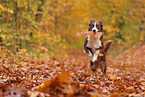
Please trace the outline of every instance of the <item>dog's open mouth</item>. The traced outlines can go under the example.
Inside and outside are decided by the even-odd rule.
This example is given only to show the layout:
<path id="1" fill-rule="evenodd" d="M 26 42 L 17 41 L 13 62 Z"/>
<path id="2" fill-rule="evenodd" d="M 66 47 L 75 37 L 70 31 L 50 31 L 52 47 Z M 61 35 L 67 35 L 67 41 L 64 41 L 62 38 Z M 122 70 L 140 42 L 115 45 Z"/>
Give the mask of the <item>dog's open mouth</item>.
<path id="1" fill-rule="evenodd" d="M 89 32 L 81 32 L 83 36 L 90 36 L 97 33 L 101 33 L 99 32 L 87 31 Z"/>
<path id="2" fill-rule="evenodd" d="M 93 31 L 94 35 L 95 34 L 97 33 Z"/>
<path id="3" fill-rule="evenodd" d="M 95 34 L 99 33 L 101 32 L 94 31 L 96 32 L 92 32 Z"/>

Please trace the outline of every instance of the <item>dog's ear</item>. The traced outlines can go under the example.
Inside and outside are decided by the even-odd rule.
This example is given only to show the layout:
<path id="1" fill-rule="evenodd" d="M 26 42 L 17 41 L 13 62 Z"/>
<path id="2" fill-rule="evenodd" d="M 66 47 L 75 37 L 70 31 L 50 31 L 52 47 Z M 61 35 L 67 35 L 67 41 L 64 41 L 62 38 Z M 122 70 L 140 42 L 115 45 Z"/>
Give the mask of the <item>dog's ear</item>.
<path id="1" fill-rule="evenodd" d="M 96 21 L 94 20 L 96 19 L 92 18 L 91 17 L 89 27 L 88 31 L 91 31 L 91 27 L 90 27 L 93 21 L 94 22 Z"/>
<path id="2" fill-rule="evenodd" d="M 95 19 L 93 18 L 90 19 L 90 24 L 93 22 L 95 22 Z"/>
<path id="3" fill-rule="evenodd" d="M 102 23 L 103 22 L 103 18 L 102 18 L 98 21 Z"/>
<path id="4" fill-rule="evenodd" d="M 112 41 L 113 40 L 109 40 L 105 42 L 104 45 L 104 51 L 107 52 L 111 45 Z"/>
<path id="5" fill-rule="evenodd" d="M 102 18 L 98 21 L 100 24 L 101 29 L 100 27 L 101 31 L 102 33 L 103 31 L 103 18 Z"/>

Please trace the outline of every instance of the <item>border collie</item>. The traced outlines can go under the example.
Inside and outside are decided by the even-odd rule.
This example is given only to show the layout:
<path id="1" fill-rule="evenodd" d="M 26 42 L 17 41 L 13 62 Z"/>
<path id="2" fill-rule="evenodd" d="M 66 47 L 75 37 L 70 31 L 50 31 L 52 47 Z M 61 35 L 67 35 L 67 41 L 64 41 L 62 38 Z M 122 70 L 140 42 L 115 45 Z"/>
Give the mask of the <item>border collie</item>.
<path id="1" fill-rule="evenodd" d="M 90 64 L 90 66 L 92 71 L 95 72 L 95 76 L 97 77 L 96 70 L 99 66 L 100 67 L 102 72 L 103 72 L 103 76 L 104 74 L 105 76 L 107 67 L 106 62 L 106 55 L 107 51 L 109 48 L 112 42 L 111 40 L 106 41 L 103 45 L 103 33 L 104 35 L 103 26 L 103 21 L 102 17 L 99 21 L 96 22 L 93 18 L 90 21 L 90 22 L 89 26 L 88 31 L 92 31 L 94 33 L 91 35 L 86 37 L 86 39 L 84 45 L 84 49 L 87 54 L 88 54 L 91 66 Z"/>

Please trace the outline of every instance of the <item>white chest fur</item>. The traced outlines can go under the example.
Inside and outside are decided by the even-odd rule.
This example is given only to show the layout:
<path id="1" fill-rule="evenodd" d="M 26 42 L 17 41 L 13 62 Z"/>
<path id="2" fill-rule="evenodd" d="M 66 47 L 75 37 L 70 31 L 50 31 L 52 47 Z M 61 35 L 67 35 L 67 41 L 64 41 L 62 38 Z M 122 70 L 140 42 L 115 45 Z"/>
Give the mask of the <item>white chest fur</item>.
<path id="1" fill-rule="evenodd" d="M 98 33 L 94 34 L 90 36 L 88 36 L 87 40 L 88 38 L 88 42 L 86 46 L 87 47 L 91 48 L 94 54 L 96 48 L 102 47 L 101 46 L 101 42 L 100 38 L 102 35 L 102 33 Z"/>

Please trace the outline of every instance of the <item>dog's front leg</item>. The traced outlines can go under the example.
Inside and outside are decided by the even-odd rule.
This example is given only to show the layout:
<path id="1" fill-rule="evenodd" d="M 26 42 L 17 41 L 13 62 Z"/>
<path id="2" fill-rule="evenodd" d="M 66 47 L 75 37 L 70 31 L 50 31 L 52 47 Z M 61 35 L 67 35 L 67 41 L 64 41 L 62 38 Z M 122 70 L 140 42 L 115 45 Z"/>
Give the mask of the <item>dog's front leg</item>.
<path id="1" fill-rule="evenodd" d="M 103 74 L 103 80 L 106 81 L 106 68 L 107 70 L 106 60 L 105 60 L 101 62 L 101 70 Z"/>
<path id="2" fill-rule="evenodd" d="M 100 51 L 98 49 L 93 56 L 92 61 L 93 62 L 97 61 L 98 55 L 99 57 Z"/>
<path id="3" fill-rule="evenodd" d="M 93 54 L 91 48 L 84 46 L 84 49 L 86 53 L 88 53 L 90 59 L 92 59 Z"/>

